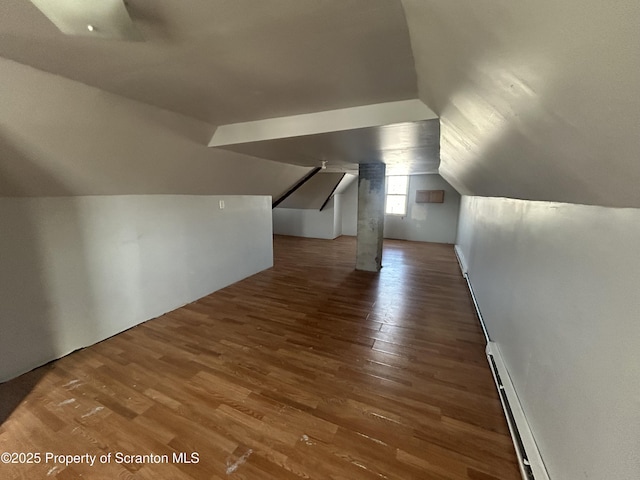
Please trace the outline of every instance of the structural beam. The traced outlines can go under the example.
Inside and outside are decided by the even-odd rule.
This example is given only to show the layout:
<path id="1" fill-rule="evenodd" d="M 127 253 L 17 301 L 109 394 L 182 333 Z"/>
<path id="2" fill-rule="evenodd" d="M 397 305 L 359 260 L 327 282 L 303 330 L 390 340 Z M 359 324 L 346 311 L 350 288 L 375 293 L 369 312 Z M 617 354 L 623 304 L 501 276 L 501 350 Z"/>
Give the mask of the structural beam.
<path id="1" fill-rule="evenodd" d="M 330 200 L 333 196 L 336 190 L 344 178 L 346 174 L 347 173 L 343 173 L 342 175 L 331 191 L 330 193 L 322 205 L 319 211 L 323 211 L 326 206 L 329 202 Z"/>
<path id="2" fill-rule="evenodd" d="M 272 209 L 275 208 L 314 176 L 323 168 L 320 167 L 316 167 L 308 173 L 302 178 L 291 188 L 276 200 L 272 204 Z"/>

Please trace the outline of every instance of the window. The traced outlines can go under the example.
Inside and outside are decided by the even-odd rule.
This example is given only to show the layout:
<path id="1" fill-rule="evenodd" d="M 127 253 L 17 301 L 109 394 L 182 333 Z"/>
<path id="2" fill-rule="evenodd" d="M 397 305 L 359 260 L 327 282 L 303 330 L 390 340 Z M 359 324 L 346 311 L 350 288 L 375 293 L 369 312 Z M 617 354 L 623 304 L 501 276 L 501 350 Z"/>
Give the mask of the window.
<path id="1" fill-rule="evenodd" d="M 402 216 L 406 215 L 408 186 L 408 176 L 389 176 L 387 179 L 387 189 L 385 213 L 391 215 L 398 215 Z"/>

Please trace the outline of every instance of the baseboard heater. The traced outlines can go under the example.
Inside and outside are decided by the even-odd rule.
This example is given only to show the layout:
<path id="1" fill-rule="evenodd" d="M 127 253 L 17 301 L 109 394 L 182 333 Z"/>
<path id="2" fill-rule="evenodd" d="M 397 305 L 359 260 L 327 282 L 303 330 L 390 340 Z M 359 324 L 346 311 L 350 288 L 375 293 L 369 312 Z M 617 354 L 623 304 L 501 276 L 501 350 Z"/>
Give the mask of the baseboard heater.
<path id="1" fill-rule="evenodd" d="M 456 246 L 455 251 L 460 267 L 474 305 L 475 310 L 487 343 L 486 350 L 487 357 L 503 408 L 518 460 L 520 470 L 523 480 L 550 480 L 537 446 L 506 368 L 498 346 L 495 342 L 491 341 L 474 292 L 469 278 L 465 261 L 461 251 Z"/>

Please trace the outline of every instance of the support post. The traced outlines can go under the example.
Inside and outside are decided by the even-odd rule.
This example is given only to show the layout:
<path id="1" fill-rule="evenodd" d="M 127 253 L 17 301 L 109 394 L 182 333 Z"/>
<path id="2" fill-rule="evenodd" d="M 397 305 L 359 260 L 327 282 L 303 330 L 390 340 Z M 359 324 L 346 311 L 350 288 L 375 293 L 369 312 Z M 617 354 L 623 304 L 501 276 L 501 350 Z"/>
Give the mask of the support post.
<path id="1" fill-rule="evenodd" d="M 359 164 L 358 193 L 357 251 L 356 258 L 356 270 L 379 272 L 382 267 L 382 262 L 385 198 L 385 175 L 386 165 L 382 163 Z"/>

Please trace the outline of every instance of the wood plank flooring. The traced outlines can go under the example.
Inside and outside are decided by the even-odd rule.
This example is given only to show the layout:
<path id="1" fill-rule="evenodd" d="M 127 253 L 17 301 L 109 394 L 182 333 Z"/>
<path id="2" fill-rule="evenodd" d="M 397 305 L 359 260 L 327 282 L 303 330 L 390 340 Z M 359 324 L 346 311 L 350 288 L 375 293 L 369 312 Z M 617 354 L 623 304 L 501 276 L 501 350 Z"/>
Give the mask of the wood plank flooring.
<path id="1" fill-rule="evenodd" d="M 275 267 L 0 386 L 0 399 L 21 401 L 0 427 L 0 452 L 33 452 L 59 454 L 96 455 L 96 464 L 48 462 L 0 465 L 0 478 L 117 479 L 363 479 L 508 480 L 520 478 L 513 448 L 484 353 L 484 342 L 451 246 L 386 240 L 382 273 L 354 272 L 355 239 L 343 236 L 335 241 L 274 237 Z M 116 460 L 116 454 L 153 455 L 161 463 L 152 463 L 151 457 Z"/>

